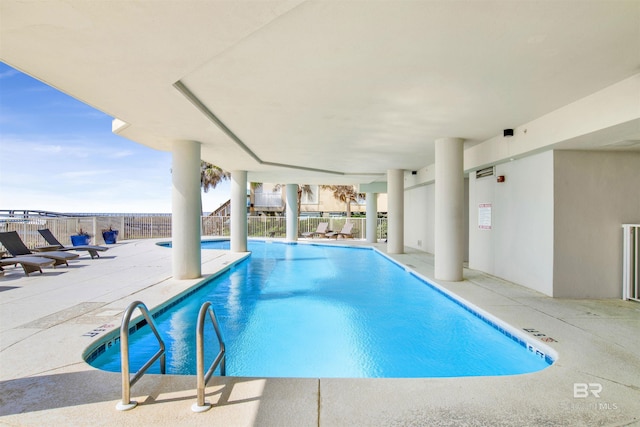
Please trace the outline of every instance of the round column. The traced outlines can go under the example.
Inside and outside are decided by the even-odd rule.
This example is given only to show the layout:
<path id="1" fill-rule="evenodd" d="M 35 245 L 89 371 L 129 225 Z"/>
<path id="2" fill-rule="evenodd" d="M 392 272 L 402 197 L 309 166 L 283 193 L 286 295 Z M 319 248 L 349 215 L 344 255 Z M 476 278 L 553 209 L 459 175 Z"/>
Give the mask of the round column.
<path id="1" fill-rule="evenodd" d="M 172 271 L 175 279 L 193 279 L 201 276 L 201 263 L 200 194 L 201 190 L 200 177 L 200 155 L 201 147 L 199 142 L 191 141 L 175 141 L 172 146 Z"/>
<path id="2" fill-rule="evenodd" d="M 388 208 L 387 229 L 387 253 L 392 254 L 400 254 L 404 252 L 404 170 L 400 169 L 387 171 Z"/>
<path id="3" fill-rule="evenodd" d="M 230 241 L 230 248 L 231 252 L 247 252 L 247 171 L 231 171 L 231 193 L 230 232 L 231 236 Z"/>
<path id="4" fill-rule="evenodd" d="M 377 243 L 377 193 L 368 192 L 366 195 L 366 241 L 369 243 Z"/>
<path id="5" fill-rule="evenodd" d="M 463 139 L 457 138 L 442 138 L 435 141 L 435 258 L 435 278 L 450 281 L 463 281 L 464 235 L 464 182 L 463 159 Z"/>
<path id="6" fill-rule="evenodd" d="M 297 216 L 298 212 L 298 184 L 286 184 L 286 241 L 297 241 L 298 237 L 298 220 Z"/>

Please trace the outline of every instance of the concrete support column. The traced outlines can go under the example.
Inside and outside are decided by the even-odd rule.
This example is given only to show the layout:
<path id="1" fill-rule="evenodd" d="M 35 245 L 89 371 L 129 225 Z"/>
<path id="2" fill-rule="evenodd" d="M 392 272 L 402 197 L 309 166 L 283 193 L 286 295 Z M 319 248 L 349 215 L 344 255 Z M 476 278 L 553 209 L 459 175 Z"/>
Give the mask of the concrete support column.
<path id="1" fill-rule="evenodd" d="M 298 217 L 297 219 L 298 211 L 298 184 L 286 184 L 286 241 L 297 241 L 298 237 Z"/>
<path id="2" fill-rule="evenodd" d="M 391 254 L 399 254 L 404 252 L 404 170 L 401 169 L 387 170 L 388 202 L 387 235 L 387 252 Z"/>
<path id="3" fill-rule="evenodd" d="M 442 138 L 435 141 L 435 262 L 435 278 L 450 281 L 463 281 L 464 239 L 464 181 L 463 158 L 463 140 L 459 138 Z"/>
<path id="4" fill-rule="evenodd" d="M 201 276 L 201 227 L 200 194 L 201 190 L 200 177 L 200 162 L 201 146 L 199 142 L 191 141 L 175 141 L 172 146 L 172 271 L 175 279 L 193 279 Z"/>
<path id="5" fill-rule="evenodd" d="M 231 234 L 230 243 L 230 248 L 231 252 L 247 252 L 247 171 L 231 171 L 231 201 L 230 230 Z"/>
<path id="6" fill-rule="evenodd" d="M 369 243 L 377 243 L 377 193 L 368 192 L 366 195 L 366 241 Z"/>

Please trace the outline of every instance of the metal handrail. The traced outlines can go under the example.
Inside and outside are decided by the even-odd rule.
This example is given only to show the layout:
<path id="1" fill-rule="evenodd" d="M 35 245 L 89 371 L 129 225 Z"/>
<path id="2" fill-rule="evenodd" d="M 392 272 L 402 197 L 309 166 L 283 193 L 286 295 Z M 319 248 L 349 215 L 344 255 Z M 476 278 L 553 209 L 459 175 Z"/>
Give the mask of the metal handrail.
<path id="1" fill-rule="evenodd" d="M 623 285 L 622 294 L 624 300 L 632 300 L 640 302 L 640 224 L 622 224 L 624 232 L 623 239 Z"/>
<path id="2" fill-rule="evenodd" d="M 220 367 L 221 376 L 226 376 L 226 360 L 225 345 L 219 327 L 215 313 L 211 306 L 211 302 L 206 301 L 201 307 L 198 317 L 196 328 L 196 352 L 197 374 L 197 402 L 192 405 L 192 411 L 197 412 L 204 412 L 211 408 L 211 405 L 205 401 L 205 387 L 219 363 Z M 218 340 L 220 351 L 206 373 L 204 371 L 204 322 L 208 312 Z"/>
<path id="3" fill-rule="evenodd" d="M 154 362 L 160 358 L 160 370 L 163 375 L 166 371 L 166 365 L 165 344 L 157 329 L 156 325 L 145 304 L 139 301 L 133 301 L 127 308 L 124 314 L 120 330 L 121 352 L 122 392 L 122 401 L 116 405 L 116 409 L 123 411 L 133 409 L 138 403 L 130 400 L 130 388 L 143 376 L 146 371 Z M 134 374 L 133 378 L 130 378 L 129 345 L 129 326 L 132 314 L 136 308 L 139 308 L 147 323 L 151 328 L 158 341 L 160 348 L 149 361 L 146 362 L 139 371 Z"/>

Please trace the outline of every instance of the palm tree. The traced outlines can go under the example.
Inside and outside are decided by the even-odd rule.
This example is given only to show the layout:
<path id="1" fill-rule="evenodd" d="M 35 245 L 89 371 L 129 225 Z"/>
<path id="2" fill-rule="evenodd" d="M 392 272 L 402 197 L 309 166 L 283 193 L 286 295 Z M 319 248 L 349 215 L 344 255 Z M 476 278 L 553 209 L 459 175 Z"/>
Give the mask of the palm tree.
<path id="1" fill-rule="evenodd" d="M 201 183 L 201 187 L 205 193 L 209 191 L 209 189 L 215 189 L 216 186 L 223 181 L 230 179 L 230 173 L 229 173 L 214 165 L 205 161 L 201 161 L 200 172 Z M 200 199 L 201 216 L 204 216 L 202 200 L 202 195 Z"/>
<path id="2" fill-rule="evenodd" d="M 301 213 L 301 202 L 302 196 L 303 194 L 307 196 L 308 197 L 312 197 L 313 195 L 313 191 L 310 185 L 298 185 L 297 197 L 298 211 L 298 218 L 300 217 Z"/>
<path id="3" fill-rule="evenodd" d="M 322 185 L 321 188 L 326 189 L 332 191 L 335 199 L 346 204 L 347 219 L 351 216 L 351 203 L 356 202 L 365 198 L 365 193 L 357 193 L 354 185 Z"/>
<path id="4" fill-rule="evenodd" d="M 201 182 L 201 186 L 205 193 L 208 192 L 209 189 L 214 188 L 222 181 L 230 179 L 230 173 L 229 173 L 214 165 L 204 161 L 201 161 L 201 168 L 200 172 Z"/>

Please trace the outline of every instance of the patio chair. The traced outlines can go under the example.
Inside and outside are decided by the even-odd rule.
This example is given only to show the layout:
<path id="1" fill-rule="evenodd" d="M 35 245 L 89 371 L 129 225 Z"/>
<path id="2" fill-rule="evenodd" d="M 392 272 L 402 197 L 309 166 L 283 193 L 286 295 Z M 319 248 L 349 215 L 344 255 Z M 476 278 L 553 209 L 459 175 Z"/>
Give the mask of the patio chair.
<path id="1" fill-rule="evenodd" d="M 71 250 L 84 251 L 88 251 L 92 259 L 99 258 L 98 250 L 102 252 L 108 250 L 108 247 L 103 246 L 91 245 L 83 245 L 67 247 L 58 241 L 49 229 L 39 229 L 38 231 L 47 242 L 51 246 L 38 247 L 34 249 L 39 252 L 45 252 L 50 250 L 67 251 Z"/>
<path id="2" fill-rule="evenodd" d="M 54 260 L 54 267 L 63 264 L 68 266 L 68 260 L 78 258 L 80 254 L 76 254 L 60 251 L 53 251 L 41 252 L 34 254 L 24 243 L 16 231 L 12 231 L 8 232 L 0 232 L 0 242 L 13 257 L 34 256 L 52 259 Z"/>
<path id="3" fill-rule="evenodd" d="M 312 238 L 316 236 L 317 235 L 321 236 L 325 236 L 328 231 L 328 227 L 329 223 L 327 222 L 323 222 L 319 223 L 317 228 L 315 231 L 302 233 L 302 236 L 308 238 Z"/>
<path id="4" fill-rule="evenodd" d="M 1 258 L 0 261 L 0 271 L 3 271 L 2 266 L 13 265 L 20 264 L 22 267 L 26 276 L 29 276 L 30 272 L 39 271 L 42 275 L 42 267 L 53 265 L 56 261 L 54 259 L 37 256 L 23 256 L 19 257 Z"/>
<path id="5" fill-rule="evenodd" d="M 326 234 L 326 237 L 331 238 L 335 237 L 336 239 L 340 236 L 343 236 L 343 238 L 347 238 L 348 237 L 353 238 L 352 232 L 353 224 L 354 223 L 348 222 L 347 222 L 339 232 L 331 232 Z"/>

